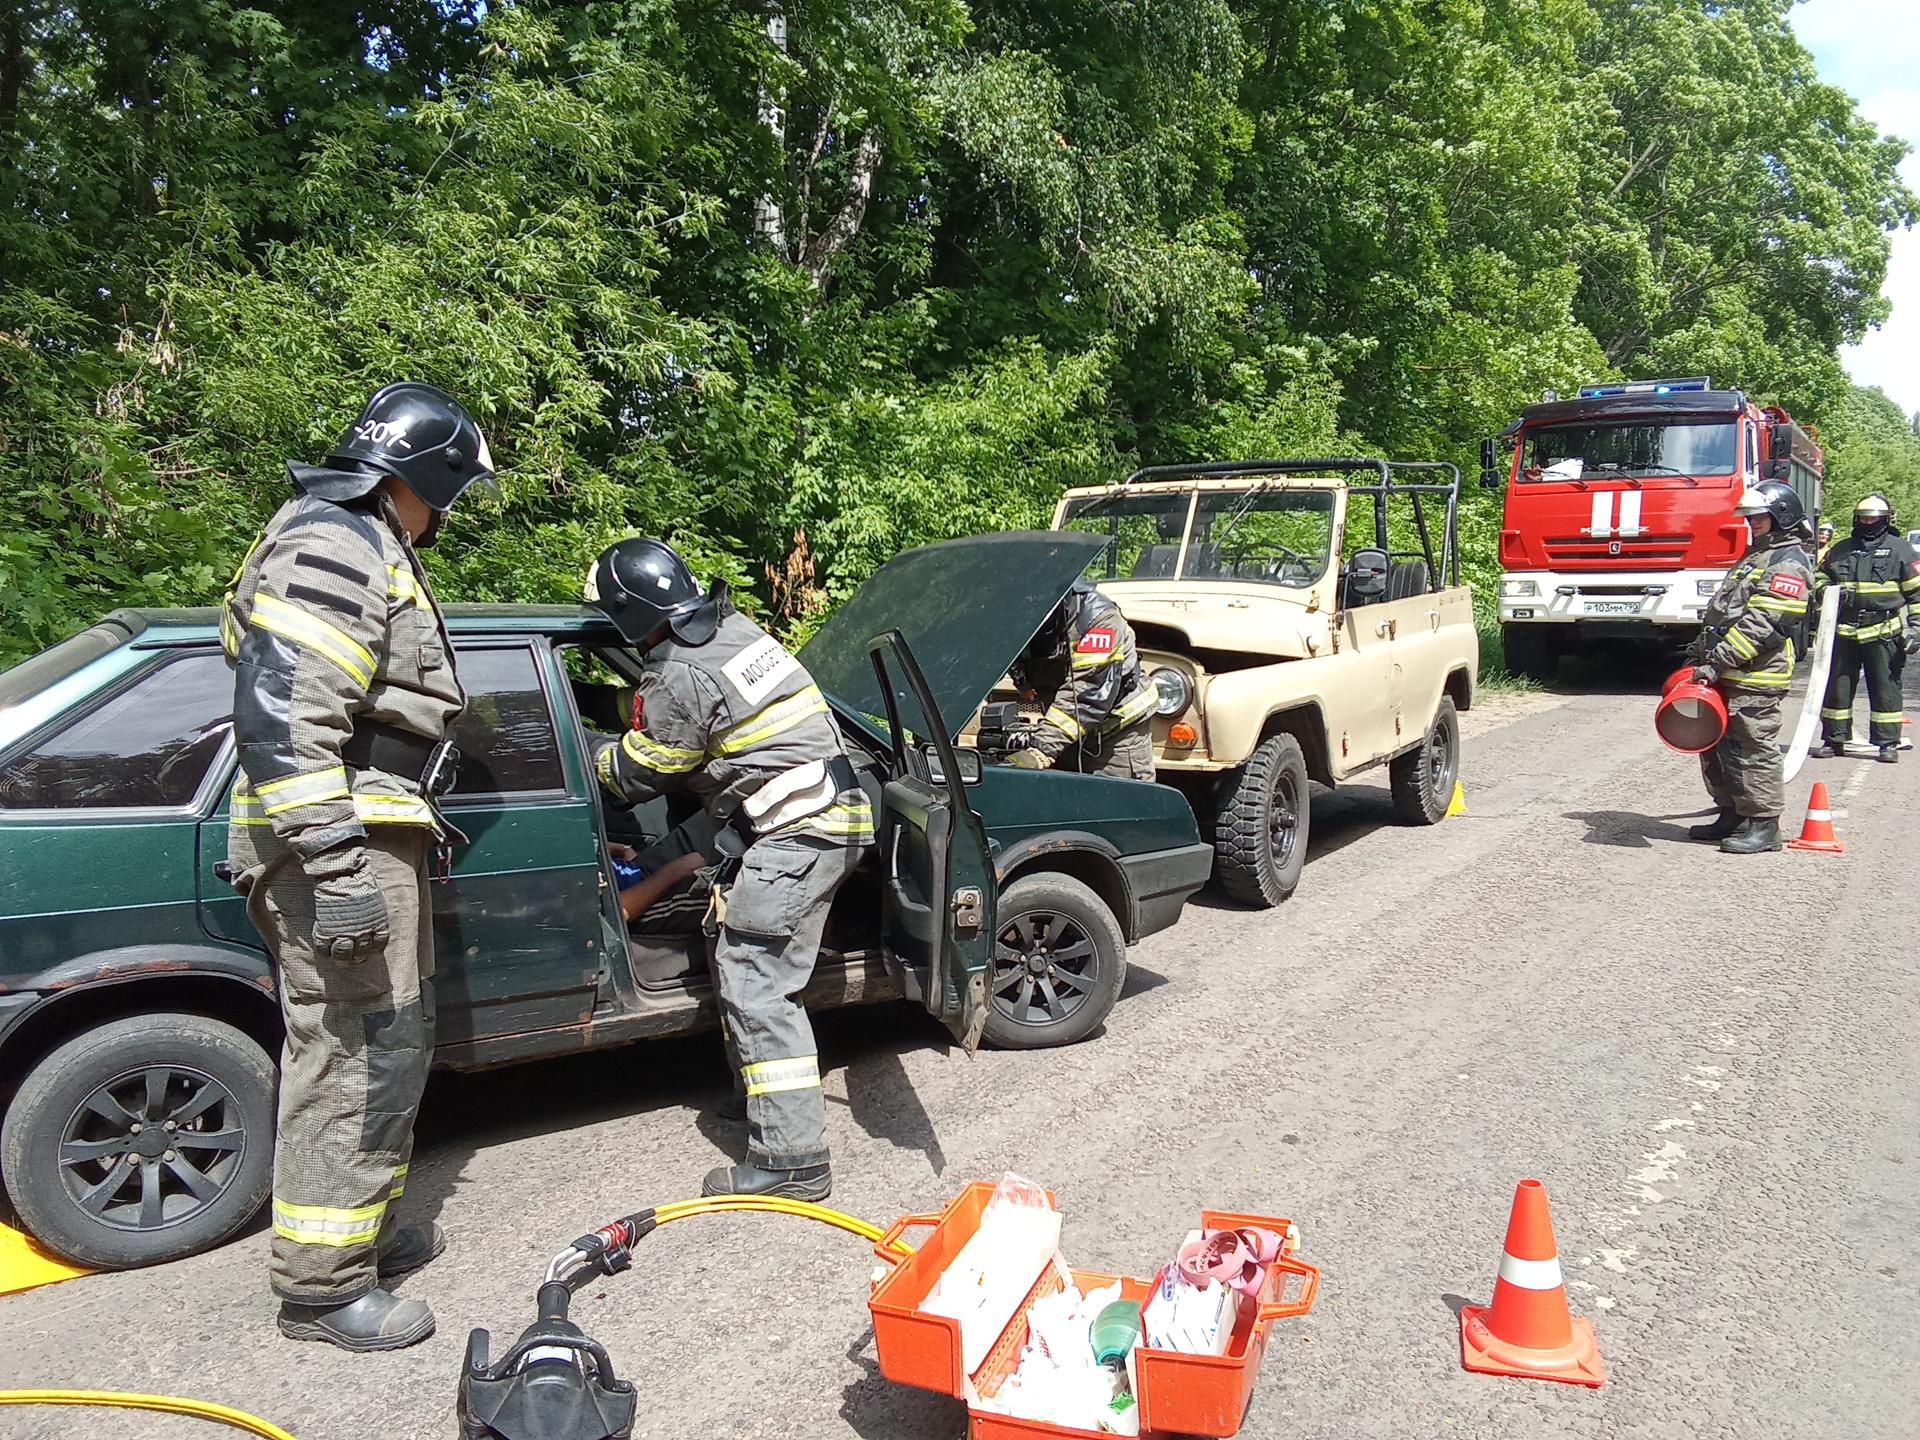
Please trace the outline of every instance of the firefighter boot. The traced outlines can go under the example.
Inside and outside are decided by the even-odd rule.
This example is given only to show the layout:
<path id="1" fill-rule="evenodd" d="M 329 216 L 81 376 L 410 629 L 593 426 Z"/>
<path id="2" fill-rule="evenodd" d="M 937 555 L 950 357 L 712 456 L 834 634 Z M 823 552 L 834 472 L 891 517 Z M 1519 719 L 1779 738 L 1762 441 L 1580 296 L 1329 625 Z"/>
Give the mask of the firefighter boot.
<path id="1" fill-rule="evenodd" d="M 445 1250 L 447 1239 L 444 1229 L 434 1220 L 423 1224 L 398 1227 L 389 1242 L 380 1249 L 377 1259 L 380 1281 L 395 1279 L 420 1269 Z"/>
<path id="2" fill-rule="evenodd" d="M 1722 852 L 1732 854 L 1754 854 L 1781 850 L 1783 846 L 1776 817 L 1753 817 L 1743 822 L 1735 832 L 1721 842 L 1719 847 Z"/>
<path id="3" fill-rule="evenodd" d="M 1741 816 L 1734 810 L 1721 810 L 1713 821 L 1689 827 L 1687 833 L 1690 839 L 1713 842 L 1721 841 L 1732 835 L 1741 824 Z"/>
<path id="4" fill-rule="evenodd" d="M 1831 742 L 1824 741 L 1808 749 L 1808 758 L 1815 759 L 1827 759 L 1836 758 L 1844 753 L 1843 745 L 1837 745 Z"/>
<path id="5" fill-rule="evenodd" d="M 764 1170 L 750 1163 L 716 1168 L 705 1177 L 701 1193 L 707 1197 L 735 1195 L 785 1198 L 813 1202 L 823 1201 L 830 1195 L 832 1186 L 830 1166 L 825 1163 L 793 1170 Z"/>
<path id="6" fill-rule="evenodd" d="M 317 1306 L 284 1301 L 277 1321 L 282 1334 L 291 1339 L 322 1341 L 351 1352 L 396 1350 L 418 1343 L 432 1334 L 436 1323 L 431 1309 L 422 1301 L 399 1298 L 378 1287 L 343 1305 Z"/>
<path id="7" fill-rule="evenodd" d="M 1878 750 L 1877 758 L 1880 763 L 1891 764 L 1898 764 L 1898 748 L 1894 745 L 1881 745 Z"/>

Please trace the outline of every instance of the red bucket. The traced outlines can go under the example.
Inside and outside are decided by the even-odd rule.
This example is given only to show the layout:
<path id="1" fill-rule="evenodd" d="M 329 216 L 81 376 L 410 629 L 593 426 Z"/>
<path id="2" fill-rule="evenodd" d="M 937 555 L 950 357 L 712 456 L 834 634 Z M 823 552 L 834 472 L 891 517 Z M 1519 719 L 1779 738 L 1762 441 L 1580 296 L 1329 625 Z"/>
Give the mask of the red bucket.
<path id="1" fill-rule="evenodd" d="M 1669 677 L 1655 714 L 1655 727 L 1660 739 L 1670 748 L 1682 753 L 1699 754 L 1712 749 L 1725 733 L 1727 718 L 1726 703 L 1716 688 L 1690 679 L 1690 667 Z"/>

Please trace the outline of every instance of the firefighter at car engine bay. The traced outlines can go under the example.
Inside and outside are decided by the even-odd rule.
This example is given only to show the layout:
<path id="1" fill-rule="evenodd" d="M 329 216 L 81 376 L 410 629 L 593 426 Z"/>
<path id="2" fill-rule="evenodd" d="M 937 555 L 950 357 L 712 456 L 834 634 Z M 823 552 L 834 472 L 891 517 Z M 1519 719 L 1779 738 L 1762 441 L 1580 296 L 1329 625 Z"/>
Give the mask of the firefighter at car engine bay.
<path id="1" fill-rule="evenodd" d="M 1906 657 L 1920 650 L 1920 555 L 1893 527 L 1891 508 L 1883 495 L 1869 494 L 1855 508 L 1851 535 L 1830 548 L 1814 579 L 1817 594 L 1834 585 L 1843 593 L 1830 679 L 1822 708 L 1823 743 L 1810 752 L 1817 759 L 1844 754 L 1852 733 L 1852 709 L 1858 678 L 1863 670 L 1869 706 L 1869 737 L 1883 763 L 1897 763 L 1903 724 L 1901 677 Z"/>
<path id="2" fill-rule="evenodd" d="M 1139 663 L 1133 633 L 1117 606 L 1094 586 L 1082 579 L 1069 591 L 1015 661 L 1010 677 L 1023 693 L 1047 697 L 1048 707 L 1039 721 L 1023 729 L 1004 763 L 1023 768 L 1052 768 L 1151 782 L 1155 776 L 1151 726 L 1157 695 Z"/>
<path id="3" fill-rule="evenodd" d="M 679 554 L 660 540 L 637 538 L 616 543 L 599 557 L 589 575 L 585 598 L 604 612 L 644 659 L 627 734 L 596 744 L 595 767 L 604 788 L 625 805 L 680 789 L 699 798 L 714 823 L 731 881 L 715 887 L 718 934 L 713 963 L 729 1057 L 745 1097 L 750 1139 L 746 1164 L 719 1167 L 705 1177 L 703 1195 L 744 1194 L 822 1201 L 832 1190 L 823 1095 L 812 1027 L 799 997 L 815 967 L 832 898 L 874 839 L 873 811 L 845 752 L 828 703 L 798 659 L 731 604 L 720 582 L 703 592 Z"/>
<path id="4" fill-rule="evenodd" d="M 1725 853 L 1750 854 L 1781 849 L 1779 819 L 1785 804 L 1783 760 L 1778 747 L 1782 701 L 1791 682 L 1796 658 L 1792 632 L 1804 616 L 1813 581 L 1808 546 L 1812 539 L 1798 495 L 1784 482 L 1766 480 L 1744 491 L 1734 511 L 1750 526 L 1751 544 L 1715 592 L 1703 616 L 1703 629 L 1689 654 L 1695 663 L 1694 679 L 1718 685 L 1727 707 L 1727 727 L 1718 745 L 1701 756 L 1703 779 L 1719 813 L 1713 822 L 1689 828 L 1692 838 L 1717 841 Z"/>
<path id="5" fill-rule="evenodd" d="M 401 1227 L 397 1218 L 434 1041 L 433 946 L 428 851 L 452 834 L 435 807 L 459 759 L 446 739 L 465 704 L 444 625 L 415 550 L 431 545 L 452 505 L 475 483 L 492 483 L 492 458 L 474 419 L 451 397 L 428 384 L 398 383 L 380 389 L 320 466 L 288 464 L 294 496 L 273 516 L 239 568 L 224 600 L 220 635 L 235 676 L 233 731 L 241 769 L 230 800 L 228 871 L 275 963 L 285 1026 L 272 1195 L 271 1279 L 283 1334 L 361 1352 L 400 1348 L 431 1335 L 435 1318 L 426 1303 L 390 1294 L 388 1281 L 428 1263 L 446 1244 L 437 1223 Z"/>

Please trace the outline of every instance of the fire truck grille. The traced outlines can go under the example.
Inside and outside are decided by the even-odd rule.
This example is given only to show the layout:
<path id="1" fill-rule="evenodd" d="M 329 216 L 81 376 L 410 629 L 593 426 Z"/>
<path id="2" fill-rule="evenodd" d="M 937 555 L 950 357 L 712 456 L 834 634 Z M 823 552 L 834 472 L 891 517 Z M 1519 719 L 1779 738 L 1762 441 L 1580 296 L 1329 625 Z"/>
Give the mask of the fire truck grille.
<path id="1" fill-rule="evenodd" d="M 1549 565 L 1606 563 L 1621 564 L 1633 563 L 1660 566 L 1678 566 L 1684 562 L 1691 541 L 1684 534 L 1612 538 L 1602 537 L 1548 537 L 1543 541 Z"/>

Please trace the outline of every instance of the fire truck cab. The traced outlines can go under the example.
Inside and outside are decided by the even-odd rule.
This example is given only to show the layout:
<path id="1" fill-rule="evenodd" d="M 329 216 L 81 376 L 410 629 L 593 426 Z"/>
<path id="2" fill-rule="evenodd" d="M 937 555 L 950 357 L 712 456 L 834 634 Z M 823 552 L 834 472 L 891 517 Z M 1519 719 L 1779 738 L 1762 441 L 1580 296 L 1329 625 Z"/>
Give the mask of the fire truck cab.
<path id="1" fill-rule="evenodd" d="M 1743 488 L 1765 478 L 1793 483 L 1810 517 L 1818 517 L 1824 460 L 1817 440 L 1778 406 L 1759 406 L 1737 389 L 1715 389 L 1708 377 L 1586 385 L 1575 399 L 1549 398 L 1529 408 L 1497 438 L 1482 442 L 1482 486 L 1506 490 L 1499 551 L 1503 573 L 1498 617 L 1509 670 L 1549 680 L 1563 657 L 1602 640 L 1639 639 L 1681 646 L 1695 635 L 1708 600 L 1748 543 L 1747 526 L 1732 513 Z"/>

